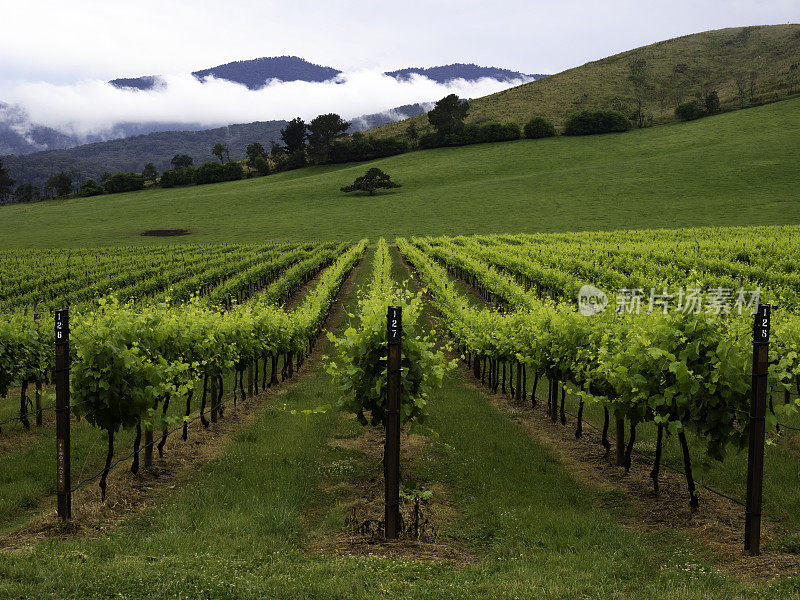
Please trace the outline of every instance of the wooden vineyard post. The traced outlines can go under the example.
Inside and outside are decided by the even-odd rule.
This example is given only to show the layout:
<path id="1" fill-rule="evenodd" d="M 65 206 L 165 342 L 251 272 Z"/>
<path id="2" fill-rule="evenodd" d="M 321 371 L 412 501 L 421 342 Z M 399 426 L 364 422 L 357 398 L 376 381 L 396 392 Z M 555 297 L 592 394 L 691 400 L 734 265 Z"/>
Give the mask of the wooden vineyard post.
<path id="1" fill-rule="evenodd" d="M 211 376 L 211 422 L 216 424 L 217 420 L 217 380 L 216 376 Z"/>
<path id="2" fill-rule="evenodd" d="M 40 428 L 43 424 L 42 403 L 42 384 L 40 381 L 35 383 L 35 398 L 36 420 L 36 426 Z"/>
<path id="3" fill-rule="evenodd" d="M 152 424 L 145 427 L 144 444 L 144 455 L 143 460 L 144 468 L 148 469 L 152 467 L 153 459 L 154 433 Z"/>
<path id="4" fill-rule="evenodd" d="M 247 377 L 248 397 L 251 398 L 254 394 L 254 364 L 251 360 L 248 364 L 247 373 Z"/>
<path id="5" fill-rule="evenodd" d="M 753 360 L 751 402 L 749 420 L 748 466 L 747 480 L 744 548 L 752 555 L 758 555 L 760 550 L 761 509 L 762 505 L 764 449 L 765 443 L 765 421 L 768 385 L 768 357 L 771 305 L 758 305 L 755 317 L 753 340 Z"/>
<path id="6" fill-rule="evenodd" d="M 402 313 L 400 307 L 389 307 L 387 318 L 387 341 L 388 347 L 387 370 L 388 395 L 385 416 L 386 435 L 384 453 L 385 501 L 385 537 L 390 538 L 398 538 L 400 521 L 399 506 L 400 411 L 401 379 L 401 353 Z"/>
<path id="7" fill-rule="evenodd" d="M 615 464 L 618 466 L 625 466 L 625 418 L 616 418 L 616 460 Z"/>
<path id="8" fill-rule="evenodd" d="M 57 504 L 58 517 L 63 521 L 71 519 L 71 475 L 70 452 L 70 393 L 69 320 L 68 309 L 55 311 L 55 374 L 56 404 L 55 408 L 56 420 L 56 444 Z"/>
<path id="9" fill-rule="evenodd" d="M 40 428 L 43 424 L 42 403 L 42 385 L 41 381 L 35 381 L 35 402 L 36 422 L 36 426 Z M 36 311 L 36 307 L 34 304 L 34 311 L 33 316 L 34 322 L 38 321 L 38 314 Z"/>

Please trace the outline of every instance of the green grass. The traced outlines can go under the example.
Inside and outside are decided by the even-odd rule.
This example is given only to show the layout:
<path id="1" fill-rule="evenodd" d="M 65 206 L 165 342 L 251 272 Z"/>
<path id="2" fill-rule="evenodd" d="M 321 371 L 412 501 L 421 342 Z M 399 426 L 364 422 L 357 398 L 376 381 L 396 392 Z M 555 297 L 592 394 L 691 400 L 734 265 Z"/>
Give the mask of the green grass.
<path id="1" fill-rule="evenodd" d="M 800 100 L 792 100 L 691 122 L 601 136 L 532 140 L 415 152 L 369 163 L 389 172 L 404 187 L 371 197 L 341 194 L 339 187 L 365 172 L 365 164 L 316 167 L 256 179 L 220 184 L 0 207 L 0 248 L 174 243 L 176 238 L 140 237 L 145 229 L 186 228 L 194 233 L 176 240 L 183 242 L 250 242 L 271 240 L 352 239 L 434 234 L 459 234 L 740 225 L 794 224 L 800 221 L 796 171 L 800 158 Z"/>
<path id="2" fill-rule="evenodd" d="M 800 91 L 800 75 L 795 73 L 794 86 L 791 90 L 790 65 L 797 64 L 800 51 L 800 24 L 728 28 L 698 33 L 659 42 L 588 63 L 542 79 L 470 101 L 468 122 L 511 121 L 523 124 L 534 116 L 542 116 L 560 124 L 569 112 L 585 108 L 614 108 L 630 115 L 636 111 L 636 91 L 630 79 L 632 62 L 644 64 L 643 75 L 646 86 L 639 94 L 643 100 L 643 113 L 657 122 L 674 119 L 674 108 L 682 102 L 693 100 L 707 90 L 716 90 L 725 109 L 739 108 L 742 104 L 769 102 Z M 425 114 L 411 119 L 383 126 L 372 131 L 377 136 L 404 136 L 409 123 L 414 122 L 421 133 L 432 129 Z M 744 99 L 740 97 L 736 78 L 745 75 Z M 756 75 L 751 94 L 750 75 L 754 71 Z"/>

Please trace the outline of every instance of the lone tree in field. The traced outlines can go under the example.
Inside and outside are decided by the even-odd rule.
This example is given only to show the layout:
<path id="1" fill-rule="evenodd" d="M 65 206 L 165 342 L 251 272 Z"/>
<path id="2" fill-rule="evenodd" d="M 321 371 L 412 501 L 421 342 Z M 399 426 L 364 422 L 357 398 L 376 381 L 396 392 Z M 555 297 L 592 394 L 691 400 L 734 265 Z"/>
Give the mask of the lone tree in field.
<path id="1" fill-rule="evenodd" d="M 212 154 L 218 158 L 221 161 L 221 165 L 225 163 L 225 159 L 230 160 L 229 153 L 229 149 L 227 145 L 220 143 L 216 143 L 212 150 Z"/>
<path id="2" fill-rule="evenodd" d="M 190 156 L 183 154 L 177 154 L 171 159 L 171 163 L 174 169 L 179 171 L 187 168 L 193 165 L 193 160 Z"/>
<path id="3" fill-rule="evenodd" d="M 469 111 L 469 104 L 465 101 L 462 102 L 456 94 L 451 94 L 436 102 L 435 106 L 428 114 L 428 119 L 430 123 L 440 135 L 452 134 L 458 132 L 463 128 L 465 119 Z"/>
<path id="4" fill-rule="evenodd" d="M 368 192 L 370 196 L 374 196 L 377 189 L 384 188 L 399 188 L 401 185 L 391 181 L 390 175 L 377 168 L 370 168 L 364 176 L 356 178 L 353 184 L 340 188 L 342 192 L 364 191 Z"/>
<path id="5" fill-rule="evenodd" d="M 337 114 L 332 113 L 319 115 L 308 124 L 308 139 L 311 153 L 318 162 L 327 162 L 330 149 L 334 141 L 342 136 L 350 128 L 350 123 L 346 122 Z"/>

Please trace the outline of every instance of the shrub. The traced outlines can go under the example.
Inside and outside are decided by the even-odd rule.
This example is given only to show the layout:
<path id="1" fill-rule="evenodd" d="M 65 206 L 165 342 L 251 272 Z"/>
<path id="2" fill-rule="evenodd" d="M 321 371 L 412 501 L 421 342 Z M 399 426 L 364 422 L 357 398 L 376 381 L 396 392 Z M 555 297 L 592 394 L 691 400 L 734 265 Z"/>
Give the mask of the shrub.
<path id="1" fill-rule="evenodd" d="M 224 165 L 223 172 L 224 181 L 233 181 L 243 179 L 244 175 L 244 170 L 241 163 L 236 161 L 229 161 Z"/>
<path id="2" fill-rule="evenodd" d="M 29 183 L 25 183 L 16 188 L 15 195 L 15 202 L 22 203 L 31 202 L 40 200 L 40 192 L 39 188 Z"/>
<path id="3" fill-rule="evenodd" d="M 419 141 L 419 147 L 425 149 L 448 146 L 458 146 L 492 142 L 512 141 L 521 138 L 521 129 L 517 123 L 510 122 L 505 124 L 495 123 L 490 123 L 482 125 L 468 124 L 461 128 L 457 133 L 443 134 L 432 133 L 421 137 Z"/>
<path id="4" fill-rule="evenodd" d="M 144 177 L 139 173 L 127 173 L 121 172 L 113 175 L 106 180 L 104 184 L 105 191 L 108 193 L 117 193 L 140 190 L 144 188 Z"/>
<path id="5" fill-rule="evenodd" d="M 463 127 L 457 132 L 448 134 L 443 137 L 444 141 L 443 145 L 450 146 L 456 146 L 476 144 L 484 142 L 484 131 L 482 127 L 476 124 L 468 124 Z"/>
<path id="6" fill-rule="evenodd" d="M 622 112 L 614 110 L 583 110 L 566 116 L 564 127 L 564 135 L 588 135 L 627 131 L 630 126 L 628 119 Z"/>
<path id="7" fill-rule="evenodd" d="M 176 185 L 175 181 L 177 173 L 175 170 L 166 170 L 161 173 L 158 183 L 162 188 L 170 188 Z"/>
<path id="8" fill-rule="evenodd" d="M 480 127 L 481 133 L 480 137 L 482 142 L 498 142 L 518 140 L 522 136 L 520 126 L 516 123 L 511 122 L 506 124 L 494 123 L 490 123 Z"/>
<path id="9" fill-rule="evenodd" d="M 221 163 L 211 162 L 210 161 L 203 164 L 196 169 L 194 176 L 194 183 L 199 184 L 206 184 L 217 183 L 225 181 L 224 167 Z"/>
<path id="10" fill-rule="evenodd" d="M 720 102 L 718 94 L 716 90 L 714 90 L 707 95 L 705 99 L 705 104 L 706 112 L 711 115 L 716 114 L 720 109 Z"/>
<path id="11" fill-rule="evenodd" d="M 443 145 L 443 138 L 440 134 L 434 133 L 429 133 L 419 138 L 418 145 L 420 149 L 430 149 L 442 146 Z"/>
<path id="12" fill-rule="evenodd" d="M 680 104 L 675 108 L 675 116 L 684 121 L 694 120 L 704 116 L 704 112 L 699 102 L 695 101 L 691 101 Z"/>
<path id="13" fill-rule="evenodd" d="M 252 162 L 254 168 L 259 175 L 265 176 L 270 174 L 270 166 L 268 161 L 262 154 L 254 159 L 253 164 Z"/>
<path id="14" fill-rule="evenodd" d="M 404 141 L 394 138 L 377 139 L 373 137 L 353 134 L 350 138 L 336 141 L 331 147 L 329 154 L 329 162 L 334 163 L 365 161 L 400 154 L 408 151 L 408 144 Z"/>
<path id="15" fill-rule="evenodd" d="M 195 168 L 190 166 L 180 170 L 165 170 L 162 174 L 159 182 L 161 187 L 168 188 L 176 186 L 184 186 L 194 183 L 195 172 Z"/>
<path id="16" fill-rule="evenodd" d="M 503 125 L 503 129 L 504 141 L 510 141 L 517 140 L 521 139 L 523 135 L 522 128 L 518 123 L 514 122 L 508 122 Z"/>
<path id="17" fill-rule="evenodd" d="M 284 169 L 289 170 L 302 168 L 307 166 L 307 160 L 305 155 L 305 151 L 301 149 L 291 153 L 287 155 L 285 160 L 282 165 Z"/>
<path id="18" fill-rule="evenodd" d="M 199 185 L 217 183 L 242 179 L 244 176 L 244 171 L 242 165 L 238 162 L 234 161 L 230 161 L 224 164 L 209 161 L 197 168 L 194 175 L 194 182 Z"/>
<path id="19" fill-rule="evenodd" d="M 104 191 L 102 187 L 97 184 L 95 180 L 90 178 L 88 179 L 82 184 L 80 194 L 83 197 L 89 197 L 103 194 Z"/>
<path id="20" fill-rule="evenodd" d="M 529 139 L 534 139 L 555 136 L 556 133 L 554 125 L 546 119 L 542 117 L 533 117 L 524 127 L 524 136 Z"/>
<path id="21" fill-rule="evenodd" d="M 71 175 L 65 172 L 61 172 L 50 177 L 46 180 L 44 188 L 44 195 L 49 198 L 54 197 L 65 197 L 71 193 L 73 183 Z"/>

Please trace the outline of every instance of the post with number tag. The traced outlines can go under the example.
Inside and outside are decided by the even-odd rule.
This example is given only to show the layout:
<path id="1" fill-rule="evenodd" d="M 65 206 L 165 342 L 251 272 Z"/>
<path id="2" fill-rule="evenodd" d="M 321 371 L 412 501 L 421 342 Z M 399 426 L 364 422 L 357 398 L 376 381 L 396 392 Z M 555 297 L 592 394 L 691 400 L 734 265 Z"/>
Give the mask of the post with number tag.
<path id="1" fill-rule="evenodd" d="M 70 451 L 70 388 L 69 327 L 69 314 L 68 309 L 55 311 L 55 378 L 56 400 L 55 411 L 56 415 L 57 491 L 57 510 L 59 518 L 64 521 L 71 519 L 71 474 Z"/>
<path id="2" fill-rule="evenodd" d="M 748 471 L 747 475 L 745 537 L 744 549 L 752 555 L 760 554 L 760 537 L 765 437 L 765 424 L 768 384 L 768 357 L 771 305 L 758 305 L 755 316 L 754 328 L 751 403 L 749 419 Z"/>
<path id="3" fill-rule="evenodd" d="M 387 318 L 387 342 L 388 346 L 387 363 L 387 375 L 388 393 L 385 414 L 385 422 L 386 434 L 384 452 L 385 499 L 385 537 L 390 538 L 398 538 L 400 525 L 399 502 L 400 424 L 401 367 L 402 312 L 400 307 L 389 307 Z"/>

